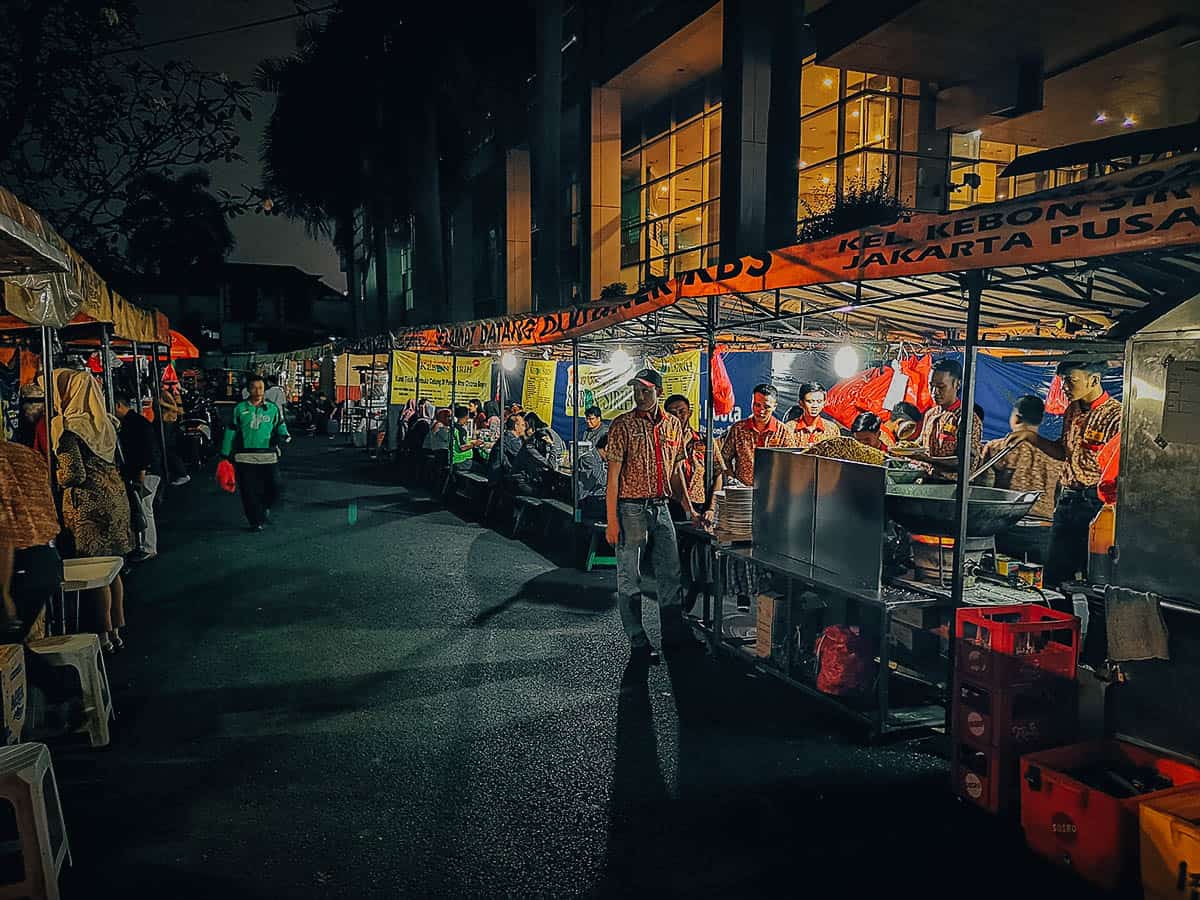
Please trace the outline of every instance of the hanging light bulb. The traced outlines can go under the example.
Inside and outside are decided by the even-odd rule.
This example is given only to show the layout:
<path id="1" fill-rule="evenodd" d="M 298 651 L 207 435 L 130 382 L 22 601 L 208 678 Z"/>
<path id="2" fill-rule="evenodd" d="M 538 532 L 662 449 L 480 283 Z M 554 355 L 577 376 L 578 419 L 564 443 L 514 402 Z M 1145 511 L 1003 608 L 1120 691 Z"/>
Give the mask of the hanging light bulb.
<path id="1" fill-rule="evenodd" d="M 516 370 L 518 361 L 516 356 L 513 352 L 509 351 L 503 354 L 501 358 L 501 365 L 504 371 L 511 372 Z"/>
<path id="2" fill-rule="evenodd" d="M 852 346 L 847 345 L 840 348 L 835 354 L 833 363 L 835 374 L 842 379 L 850 377 L 859 371 L 860 365 L 859 352 Z"/>
<path id="3" fill-rule="evenodd" d="M 632 361 L 630 356 L 622 349 L 618 347 L 610 356 L 610 365 L 616 372 L 625 372 L 631 367 Z"/>

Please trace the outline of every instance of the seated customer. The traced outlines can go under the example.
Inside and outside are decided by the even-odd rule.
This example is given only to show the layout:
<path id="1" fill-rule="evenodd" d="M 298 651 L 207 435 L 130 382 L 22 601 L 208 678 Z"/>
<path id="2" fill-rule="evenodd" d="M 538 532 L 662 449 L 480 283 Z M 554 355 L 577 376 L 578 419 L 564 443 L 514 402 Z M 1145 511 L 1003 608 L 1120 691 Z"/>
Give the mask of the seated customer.
<path id="1" fill-rule="evenodd" d="M 450 446 L 452 419 L 450 409 L 443 408 L 438 410 L 432 423 L 430 431 L 424 442 L 424 449 L 449 451 Z"/>
<path id="2" fill-rule="evenodd" d="M 506 487 L 514 494 L 532 496 L 540 495 L 545 490 L 545 477 L 548 472 L 556 469 L 561 456 L 555 453 L 551 434 L 534 412 L 525 413 L 526 432 L 521 447 L 514 460 L 511 474 L 505 480 Z"/>
<path id="3" fill-rule="evenodd" d="M 825 440 L 813 445 L 805 452 L 811 455 L 882 466 L 887 462 L 879 434 L 882 422 L 879 416 L 870 412 L 862 412 L 854 420 L 851 427 L 851 437 L 839 437 Z"/>
<path id="4" fill-rule="evenodd" d="M 585 521 L 603 522 L 606 514 L 605 503 L 608 473 L 607 461 L 604 452 L 608 442 L 607 430 L 597 438 L 595 445 L 579 455 L 577 463 L 578 499 L 582 516 Z"/>
<path id="5" fill-rule="evenodd" d="M 525 416 L 527 434 L 526 443 L 532 443 L 536 453 L 544 459 L 546 469 L 557 470 L 566 454 L 566 446 L 561 437 L 534 412 L 527 412 Z"/>
<path id="6" fill-rule="evenodd" d="M 473 471 L 474 466 L 475 450 L 483 444 L 481 440 L 470 436 L 471 413 L 467 406 L 457 405 L 454 411 L 456 421 L 452 429 L 450 452 L 450 460 L 453 471 L 460 473 Z"/>
<path id="7" fill-rule="evenodd" d="M 488 473 L 489 481 L 498 482 L 506 475 L 513 471 L 516 459 L 523 446 L 525 433 L 525 425 L 524 416 L 512 415 L 507 418 L 504 430 L 497 445 L 491 452 L 488 459 Z"/>

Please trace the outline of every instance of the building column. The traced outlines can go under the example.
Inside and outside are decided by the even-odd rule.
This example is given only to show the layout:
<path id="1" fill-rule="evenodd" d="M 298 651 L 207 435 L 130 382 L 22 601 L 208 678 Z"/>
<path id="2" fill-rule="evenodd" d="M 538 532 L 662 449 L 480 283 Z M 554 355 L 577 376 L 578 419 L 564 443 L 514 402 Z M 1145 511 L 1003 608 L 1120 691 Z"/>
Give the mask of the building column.
<path id="1" fill-rule="evenodd" d="M 792 245 L 796 239 L 798 215 L 801 89 L 802 60 L 812 51 L 810 38 L 803 34 L 803 5 L 786 0 L 770 0 L 762 5 L 768 7 L 773 21 L 772 34 L 768 124 L 769 140 L 766 159 L 765 248 L 771 249 Z"/>
<path id="2" fill-rule="evenodd" d="M 619 90 L 597 87 L 591 90 L 590 114 L 589 169 L 587 221 L 589 234 L 587 280 L 584 286 L 584 299 L 596 299 L 604 287 L 620 280 L 621 262 L 620 230 L 621 214 L 621 98 Z"/>
<path id="3" fill-rule="evenodd" d="M 732 259 L 762 250 L 766 242 L 766 217 L 768 129 L 771 87 L 771 54 L 773 41 L 768 4 L 758 0 L 723 0 L 723 46 L 721 150 L 722 154 L 720 254 L 722 259 Z"/>
<path id="4" fill-rule="evenodd" d="M 529 312 L 532 308 L 531 221 L 530 151 L 521 149 L 509 149 L 505 157 L 505 255 L 506 279 L 506 313 Z"/>
<path id="5" fill-rule="evenodd" d="M 450 321 L 466 321 L 475 318 L 474 254 L 474 207 L 473 184 L 468 183 L 468 187 L 460 193 L 450 220 L 450 239 L 446 264 L 449 275 L 450 297 Z"/>
<path id="6" fill-rule="evenodd" d="M 562 123 L 562 24 L 563 0 L 540 0 L 537 23 L 537 109 L 534 133 L 533 163 L 537 189 L 535 199 L 537 205 L 538 249 L 534 279 L 534 295 L 540 308 L 556 308 L 561 305 L 562 288 L 561 269 L 561 244 L 563 199 L 561 193 Z"/>

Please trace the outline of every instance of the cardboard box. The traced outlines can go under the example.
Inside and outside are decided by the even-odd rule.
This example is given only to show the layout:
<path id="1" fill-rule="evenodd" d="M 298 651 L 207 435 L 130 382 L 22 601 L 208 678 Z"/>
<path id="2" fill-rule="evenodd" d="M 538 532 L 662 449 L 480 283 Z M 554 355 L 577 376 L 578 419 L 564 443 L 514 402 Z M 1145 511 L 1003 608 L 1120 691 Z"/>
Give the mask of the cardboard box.
<path id="1" fill-rule="evenodd" d="M 773 643 L 775 636 L 775 624 L 784 601 L 783 595 L 775 592 L 765 592 L 758 595 L 757 602 L 757 611 L 755 653 L 762 658 L 768 658 L 772 655 Z M 780 635 L 784 640 L 786 635 Z"/>
<path id="2" fill-rule="evenodd" d="M 0 692 L 4 721 L 3 744 L 15 744 L 20 742 L 26 715 L 27 692 L 24 647 L 20 644 L 2 644 L 0 648 Z"/>

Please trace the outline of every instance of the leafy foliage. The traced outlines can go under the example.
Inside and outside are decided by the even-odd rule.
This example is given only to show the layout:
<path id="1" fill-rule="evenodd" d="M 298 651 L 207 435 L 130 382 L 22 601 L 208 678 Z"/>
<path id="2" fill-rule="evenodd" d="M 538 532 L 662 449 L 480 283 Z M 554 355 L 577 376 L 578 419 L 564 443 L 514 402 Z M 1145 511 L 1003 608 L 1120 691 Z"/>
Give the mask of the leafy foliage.
<path id="1" fill-rule="evenodd" d="M 153 63 L 136 48 L 140 40 L 135 24 L 136 6 L 129 0 L 15 0 L 0 5 L 0 181 L 40 212 L 101 270 L 121 267 L 125 247 L 121 232 L 126 205 L 138 196 L 148 172 L 166 178 L 196 166 L 239 159 L 237 119 L 251 117 L 252 88 L 219 74 L 202 71 L 187 62 Z M 244 199 L 225 194 L 218 198 L 224 214 L 235 214 L 247 208 Z"/>
<path id="2" fill-rule="evenodd" d="M 128 201 L 119 220 L 126 239 L 128 264 L 140 274 L 167 278 L 215 271 L 235 245 L 222 202 L 209 192 L 210 178 L 205 170 L 195 169 L 175 179 L 148 172 L 129 185 Z"/>
<path id="3" fill-rule="evenodd" d="M 896 195 L 889 182 L 888 172 L 880 168 L 872 181 L 864 178 L 850 181 L 841 192 L 832 190 L 818 194 L 814 203 L 800 200 L 808 215 L 799 222 L 796 236 L 800 242 L 812 241 L 864 228 L 894 223 L 911 212 Z"/>

